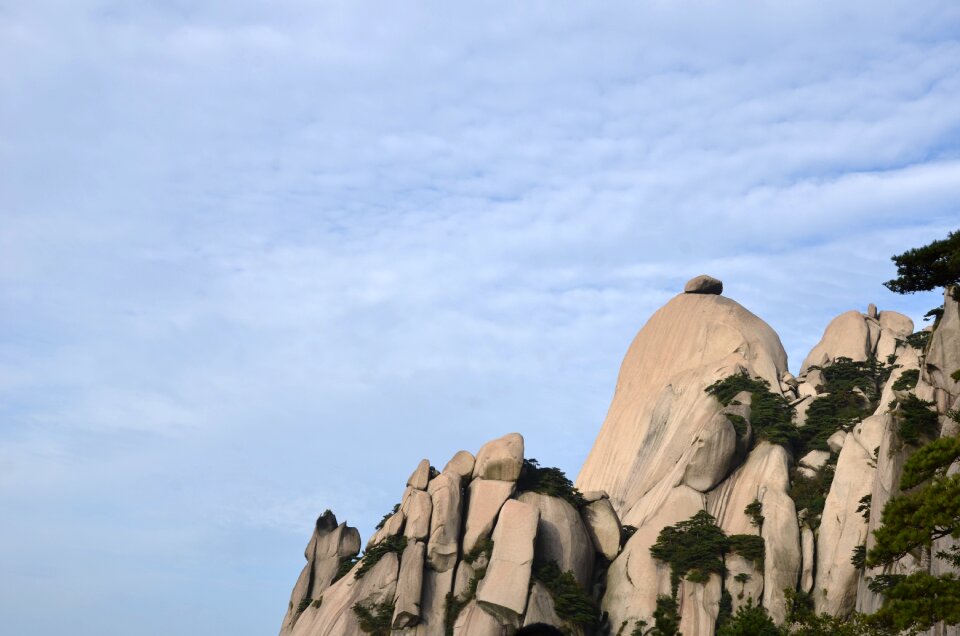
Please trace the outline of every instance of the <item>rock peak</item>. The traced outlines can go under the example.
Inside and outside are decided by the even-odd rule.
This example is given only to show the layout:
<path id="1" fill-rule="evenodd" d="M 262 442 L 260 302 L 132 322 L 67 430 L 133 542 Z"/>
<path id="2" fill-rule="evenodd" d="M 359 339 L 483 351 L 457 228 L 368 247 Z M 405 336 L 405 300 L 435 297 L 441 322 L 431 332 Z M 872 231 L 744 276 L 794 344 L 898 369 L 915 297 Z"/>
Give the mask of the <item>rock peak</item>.
<path id="1" fill-rule="evenodd" d="M 686 283 L 684 289 L 684 293 L 697 294 L 712 294 L 717 295 L 722 294 L 723 288 L 723 284 L 720 280 L 705 274 L 693 278 Z"/>

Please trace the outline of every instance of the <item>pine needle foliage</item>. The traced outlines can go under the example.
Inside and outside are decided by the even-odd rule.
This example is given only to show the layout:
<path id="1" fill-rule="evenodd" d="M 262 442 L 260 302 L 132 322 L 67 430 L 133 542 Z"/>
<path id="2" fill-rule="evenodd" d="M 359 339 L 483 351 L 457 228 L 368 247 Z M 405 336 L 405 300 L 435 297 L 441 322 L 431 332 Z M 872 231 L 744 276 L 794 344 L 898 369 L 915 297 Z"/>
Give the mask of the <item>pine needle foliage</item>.
<path id="1" fill-rule="evenodd" d="M 741 534 L 730 535 L 727 539 L 727 547 L 728 551 L 738 554 L 744 558 L 753 562 L 758 569 L 762 569 L 765 557 L 765 544 L 763 538 L 757 535 Z"/>
<path id="2" fill-rule="evenodd" d="M 908 391 L 915 388 L 919 379 L 919 369 L 908 369 L 903 372 L 892 385 L 893 390 L 900 391 Z"/>
<path id="3" fill-rule="evenodd" d="M 761 378 L 752 378 L 746 374 L 734 374 L 707 387 L 706 392 L 715 397 L 722 405 L 727 406 L 731 403 L 736 395 L 743 391 L 751 392 L 750 421 L 757 440 L 764 440 L 784 446 L 791 452 L 796 452 L 800 439 L 797 429 L 792 421 L 793 409 L 785 398 L 771 391 L 769 383 Z M 741 422 L 741 431 L 745 431 L 745 423 Z M 733 422 L 736 429 L 738 422 Z"/>
<path id="4" fill-rule="evenodd" d="M 385 514 L 375 527 L 376 530 L 379 530 L 383 528 L 388 520 L 399 511 L 400 507 L 400 503 L 396 503 L 393 507 L 391 511 Z"/>
<path id="5" fill-rule="evenodd" d="M 361 603 L 357 603 L 352 606 L 352 610 L 358 618 L 359 626 L 363 632 L 372 636 L 390 636 L 391 630 L 391 621 L 395 608 L 395 604 L 393 600 L 388 600 L 380 603 L 375 603 L 368 606 Z"/>
<path id="6" fill-rule="evenodd" d="M 561 469 L 553 467 L 541 467 L 536 459 L 524 459 L 524 465 L 517 483 L 517 492 L 535 492 L 563 499 L 578 509 L 587 504 L 582 494 L 567 477 Z"/>
<path id="7" fill-rule="evenodd" d="M 762 528 L 765 518 L 762 514 L 762 503 L 757 499 L 746 506 L 743 513 L 751 519 L 751 524 L 758 528 Z"/>
<path id="8" fill-rule="evenodd" d="M 554 609 L 558 616 L 566 625 L 574 630 L 581 629 L 589 632 L 593 630 L 599 625 L 601 616 L 600 611 L 592 599 L 580 586 L 572 572 L 562 572 L 555 562 L 550 562 L 538 566 L 532 575 L 548 589 L 554 602 Z"/>
<path id="9" fill-rule="evenodd" d="M 407 543 L 407 538 L 400 535 L 394 535 L 387 538 L 373 546 L 367 548 L 363 555 L 361 564 L 354 574 L 355 579 L 360 579 L 372 568 L 387 554 L 392 553 L 401 554 L 406 547 Z"/>
<path id="10" fill-rule="evenodd" d="M 930 439 L 936 436 L 939 431 L 939 420 L 936 411 L 931 409 L 935 403 L 922 400 L 913 394 L 908 394 L 906 399 L 899 401 L 893 413 L 899 438 L 905 443 L 915 446 L 919 446 L 923 439 Z"/>
<path id="11" fill-rule="evenodd" d="M 766 609 L 759 605 L 755 605 L 752 598 L 748 598 L 746 602 L 741 605 L 734 616 L 723 624 L 716 633 L 719 636 L 781 636 L 782 632 L 777 627 L 767 613 Z"/>
<path id="12" fill-rule="evenodd" d="M 793 470 L 789 495 L 794 500 L 797 511 L 807 510 L 805 517 L 812 530 L 819 525 L 818 520 L 824 509 L 826 497 L 829 492 L 835 473 L 835 458 L 832 459 L 812 477 L 808 477 L 795 470 Z"/>
<path id="13" fill-rule="evenodd" d="M 336 572 L 331 582 L 332 583 L 337 581 L 347 575 L 362 558 L 359 556 L 350 556 L 341 558 Z"/>
<path id="14" fill-rule="evenodd" d="M 918 331 L 906 337 L 905 340 L 906 344 L 918 350 L 925 351 L 931 336 L 931 332 L 927 331 Z"/>
<path id="15" fill-rule="evenodd" d="M 701 510 L 688 520 L 663 528 L 650 550 L 653 557 L 670 565 L 671 571 L 671 586 L 675 597 L 680 581 L 684 578 L 693 582 L 703 583 L 707 581 L 711 573 L 722 573 L 724 569 L 723 555 L 727 551 L 728 541 L 722 529 L 717 526 L 715 518 L 705 511 Z"/>
<path id="16" fill-rule="evenodd" d="M 813 399 L 807 410 L 805 423 L 800 432 L 802 443 L 798 453 L 804 454 L 812 450 L 829 451 L 828 440 L 836 431 L 846 429 L 861 421 L 875 411 L 884 386 L 892 370 L 891 366 L 880 364 L 877 360 L 857 361 L 841 357 L 831 365 L 823 367 L 811 367 L 812 370 L 820 370 L 824 380 L 822 388 L 825 393 Z"/>
<path id="17" fill-rule="evenodd" d="M 960 283 L 960 230 L 949 232 L 946 238 L 934 241 L 924 246 L 908 250 L 891 258 L 897 268 L 897 277 L 883 284 L 890 290 L 902 294 L 910 294 L 920 291 L 927 291 L 940 287 L 947 287 Z"/>

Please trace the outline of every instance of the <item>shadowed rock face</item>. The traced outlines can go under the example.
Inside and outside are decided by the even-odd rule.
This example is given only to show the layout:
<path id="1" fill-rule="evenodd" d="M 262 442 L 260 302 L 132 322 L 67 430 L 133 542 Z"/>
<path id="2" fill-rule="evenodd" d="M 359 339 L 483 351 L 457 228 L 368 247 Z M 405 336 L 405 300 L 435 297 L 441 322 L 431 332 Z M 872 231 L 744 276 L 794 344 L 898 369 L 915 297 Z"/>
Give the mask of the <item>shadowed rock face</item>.
<path id="1" fill-rule="evenodd" d="M 368 547 L 391 547 L 375 563 L 365 560 L 342 578 L 332 581 L 342 562 L 360 550 L 360 535 L 327 511 L 318 520 L 305 553 L 307 563 L 295 585 L 280 636 L 362 635 L 359 607 L 400 634 L 506 636 L 522 626 L 542 623 L 561 627 L 565 633 L 587 636 L 591 629 L 570 623 L 546 579 L 550 563 L 608 614 L 609 633 L 630 633 L 639 620 L 652 625 L 658 596 L 674 596 L 684 636 L 713 636 L 722 601 L 728 594 L 734 610 L 750 599 L 763 605 L 777 624 L 786 618 L 785 588 L 811 592 L 817 610 L 842 617 L 854 610 L 873 612 L 882 600 L 866 587 L 872 571 L 859 572 L 849 559 L 857 545 L 871 546 L 884 504 L 897 494 L 902 467 L 910 452 L 897 437 L 893 408 L 909 392 L 935 403 L 940 413 L 960 407 L 960 384 L 948 376 L 960 365 L 960 306 L 948 293 L 945 312 L 926 353 L 904 343 L 914 326 L 910 318 L 888 311 L 846 312 L 830 322 L 797 378 L 787 372 L 786 356 L 774 330 L 737 303 L 721 296 L 722 283 L 702 275 L 651 317 L 625 354 L 610 410 L 576 482 L 584 494 L 522 491 L 525 483 L 524 440 L 517 432 L 489 441 L 475 454 L 459 451 L 438 474 L 424 458 L 406 481 L 399 508 L 371 538 Z M 806 427 L 808 410 L 824 393 L 831 364 L 841 357 L 892 364 L 875 413 L 823 434 L 824 446 L 796 453 L 769 441 L 753 418 L 751 393 L 742 391 L 725 407 L 704 390 L 709 384 L 743 372 L 761 380 L 795 406 L 794 425 Z M 663 528 L 688 519 L 706 510 L 726 536 L 743 535 L 740 545 L 763 544 L 763 559 L 749 558 L 732 551 L 723 555 L 724 571 L 671 585 L 670 566 L 654 558 L 650 550 Z M 822 515 L 799 510 L 791 495 L 801 475 L 814 480 L 832 469 L 834 477 L 822 494 Z M 907 556 L 888 572 L 947 571 L 944 562 Z M 914 389 L 892 388 L 907 373 L 920 377 Z M 942 416 L 940 435 L 957 435 L 956 424 Z M 955 628 L 937 626 L 929 636 L 958 636 Z M 636 528 L 623 545 L 623 523 Z M 935 547 L 946 550 L 956 541 L 945 537 Z M 759 505 L 760 520 L 746 509 Z"/>
<path id="2" fill-rule="evenodd" d="M 692 279 L 685 284 L 684 293 L 705 294 L 721 294 L 723 290 L 723 285 L 721 281 L 708 275 L 701 275 Z"/>

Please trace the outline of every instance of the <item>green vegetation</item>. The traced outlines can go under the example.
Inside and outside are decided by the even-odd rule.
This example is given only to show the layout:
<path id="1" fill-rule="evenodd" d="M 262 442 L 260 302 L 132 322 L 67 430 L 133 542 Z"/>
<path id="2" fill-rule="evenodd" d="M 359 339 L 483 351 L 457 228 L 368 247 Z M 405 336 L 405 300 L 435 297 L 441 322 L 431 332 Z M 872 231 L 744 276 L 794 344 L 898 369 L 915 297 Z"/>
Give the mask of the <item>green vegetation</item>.
<path id="1" fill-rule="evenodd" d="M 744 508 L 744 514 L 751 518 L 751 524 L 758 528 L 762 528 L 765 519 L 762 514 L 762 503 L 756 499 Z"/>
<path id="2" fill-rule="evenodd" d="M 475 596 L 479 581 L 484 578 L 489 560 L 494 544 L 492 540 L 486 539 L 478 542 L 471 551 L 463 556 L 463 562 L 471 566 L 479 561 L 484 557 L 484 566 L 474 568 L 474 573 L 468 582 L 466 590 L 459 597 L 452 592 L 446 593 L 444 609 L 444 628 L 446 636 L 453 636 L 454 624 L 461 611 Z"/>
<path id="3" fill-rule="evenodd" d="M 751 580 L 752 577 L 747 573 L 741 572 L 734 576 L 735 581 L 741 584 L 741 589 L 737 596 L 738 599 L 743 599 L 745 586 L 746 583 Z"/>
<path id="4" fill-rule="evenodd" d="M 322 605 L 323 599 L 322 595 L 321 597 L 312 601 L 311 606 L 315 608 L 320 608 Z"/>
<path id="5" fill-rule="evenodd" d="M 313 599 L 307 598 L 303 598 L 298 605 L 296 610 L 296 614 L 299 615 L 309 607 Z"/>
<path id="6" fill-rule="evenodd" d="M 857 570 L 865 570 L 866 548 L 866 544 L 855 545 L 851 559 L 851 562 Z"/>
<path id="7" fill-rule="evenodd" d="M 633 632 L 644 634 L 675 634 L 679 620 L 676 616 L 678 587 L 682 579 L 697 583 L 706 583 L 712 573 L 723 575 L 726 571 L 724 557 L 728 553 L 735 553 L 753 562 L 756 568 L 762 568 L 765 554 L 764 540 L 758 535 L 732 535 L 728 537 L 709 513 L 701 510 L 688 520 L 663 528 L 650 551 L 653 557 L 670 565 L 672 596 L 659 597 L 657 607 L 659 616 L 653 629 L 648 632 Z M 717 626 L 728 625 L 731 621 L 732 599 L 728 590 L 722 587 Z M 759 516 L 760 503 L 756 501 L 746 507 L 745 513 Z M 741 573 L 734 579 L 743 585 L 751 578 L 747 573 Z M 757 524 L 762 524 L 762 516 Z"/>
<path id="8" fill-rule="evenodd" d="M 375 636 L 390 636 L 391 630 L 391 621 L 395 606 L 393 599 L 377 603 L 371 604 L 369 607 L 360 603 L 353 604 L 352 609 L 358 619 L 360 629 L 365 633 Z"/>
<path id="9" fill-rule="evenodd" d="M 872 494 L 865 495 L 859 500 L 856 512 L 860 513 L 865 522 L 869 522 L 872 502 Z"/>
<path id="10" fill-rule="evenodd" d="M 491 554 L 494 544 L 491 538 L 487 537 L 477 541 L 473 548 L 463 556 L 463 562 L 472 565 L 482 556 L 486 556 L 488 559 Z"/>
<path id="11" fill-rule="evenodd" d="M 406 547 L 408 538 L 398 535 L 388 537 L 376 545 L 367 548 L 363 555 L 361 564 L 354 575 L 355 579 L 360 579 L 373 567 L 377 564 L 384 555 L 391 553 L 401 554 Z"/>
<path id="12" fill-rule="evenodd" d="M 707 581 L 711 573 L 722 573 L 724 569 L 723 555 L 727 550 L 728 542 L 723 530 L 717 526 L 715 518 L 705 511 L 701 510 L 690 519 L 662 529 L 650 551 L 653 557 L 670 565 L 671 571 L 671 585 L 675 598 L 680 581 L 684 578 L 693 582 L 703 583 Z"/>
<path id="13" fill-rule="evenodd" d="M 523 469 L 517 483 L 517 492 L 535 492 L 564 499 L 576 508 L 583 507 L 587 503 L 580 492 L 559 468 L 551 467 L 540 467 L 536 459 L 525 459 Z"/>
<path id="14" fill-rule="evenodd" d="M 636 533 L 637 529 L 635 526 L 629 525 L 623 525 L 621 533 L 621 545 L 625 545 L 630 538 Z"/>
<path id="15" fill-rule="evenodd" d="M 814 612 L 812 599 L 809 594 L 789 589 L 785 590 L 787 601 L 787 612 L 786 623 L 781 629 L 781 633 L 785 636 L 895 636 L 896 632 L 872 623 L 869 617 L 856 613 L 851 617 L 837 618 L 824 613 L 819 615 Z"/>
<path id="16" fill-rule="evenodd" d="M 906 461 L 900 484 L 904 493 L 890 500 L 882 511 L 882 526 L 874 531 L 875 545 L 866 555 L 865 564 L 870 567 L 889 566 L 908 554 L 925 555 L 946 561 L 953 565 L 960 561 L 960 552 L 954 550 L 931 553 L 933 542 L 942 537 L 960 537 L 960 474 L 948 475 L 949 466 L 960 458 L 960 438 L 950 437 L 935 440 L 923 446 Z M 960 624 L 960 581 L 952 574 L 937 576 L 918 571 L 908 576 L 884 575 L 874 577 L 870 584 L 871 589 L 884 595 L 883 604 L 873 619 L 877 623 L 896 630 L 925 630 L 940 621 L 950 624 Z"/>
<path id="17" fill-rule="evenodd" d="M 892 388 L 897 391 L 908 391 L 915 388 L 919 379 L 919 369 L 908 369 L 903 372 L 892 385 Z"/>
<path id="18" fill-rule="evenodd" d="M 754 605 L 752 598 L 748 598 L 746 602 L 739 607 L 735 615 L 723 624 L 716 632 L 717 636 L 779 636 L 783 633 L 778 629 L 763 607 L 759 605 Z"/>
<path id="19" fill-rule="evenodd" d="M 925 351 L 931 336 L 931 332 L 927 331 L 918 331 L 906 337 L 905 342 L 910 346 L 921 351 Z"/>
<path id="20" fill-rule="evenodd" d="M 805 520 L 813 530 L 819 525 L 819 518 L 822 513 L 827 495 L 834 479 L 836 458 L 832 457 L 825 466 L 818 471 L 814 477 L 808 477 L 794 470 L 792 476 L 789 495 L 794 500 L 797 512 L 806 510 Z"/>
<path id="21" fill-rule="evenodd" d="M 960 382 L 960 369 L 957 369 L 950 375 L 951 379 L 955 382 Z"/>
<path id="22" fill-rule="evenodd" d="M 871 414 L 876 410 L 885 383 L 889 377 L 892 367 L 880 364 L 874 359 L 858 362 L 845 358 L 838 358 L 831 366 L 810 368 L 814 370 L 820 370 L 824 380 L 822 387 L 826 394 L 817 397 L 809 405 L 804 426 L 799 430 L 802 442 L 798 455 L 813 450 L 830 451 L 826 440 L 838 430 L 847 429 Z"/>
<path id="23" fill-rule="evenodd" d="M 748 432 L 747 424 L 747 420 L 742 416 L 735 414 L 727 414 L 726 416 L 733 426 L 738 437 L 742 437 Z"/>
<path id="24" fill-rule="evenodd" d="M 718 603 L 718 612 L 714 627 L 716 631 L 731 620 L 733 613 L 732 598 L 728 590 L 724 587 L 722 587 L 721 596 Z"/>
<path id="25" fill-rule="evenodd" d="M 382 529 L 390 518 L 399 511 L 400 507 L 399 503 L 394 505 L 391 511 L 385 514 L 375 527 L 376 531 Z"/>
<path id="26" fill-rule="evenodd" d="M 762 537 L 755 535 L 735 534 L 737 535 L 730 535 L 727 539 L 727 548 L 729 552 L 733 552 L 754 563 L 755 567 L 762 569 L 765 556 L 765 545 Z"/>
<path id="27" fill-rule="evenodd" d="M 331 582 L 331 584 L 346 576 L 355 565 L 361 560 L 360 556 L 351 556 L 340 558 L 340 560 L 338 568 Z"/>
<path id="28" fill-rule="evenodd" d="M 540 581 L 550 593 L 554 602 L 554 609 L 559 617 L 569 628 L 585 630 L 589 633 L 599 625 L 600 619 L 600 611 L 592 599 L 579 585 L 572 572 L 561 572 L 556 563 L 552 562 L 537 567 L 533 573 L 534 578 Z"/>
<path id="29" fill-rule="evenodd" d="M 734 374 L 707 387 L 706 392 L 714 396 L 723 406 L 728 406 L 741 391 L 751 392 L 750 423 L 758 440 L 766 440 L 784 446 L 791 451 L 796 451 L 799 441 L 798 429 L 794 425 L 792 420 L 793 410 L 786 399 L 770 390 L 770 384 L 761 378 L 752 378 L 745 374 Z M 741 417 L 739 433 L 745 432 L 745 424 Z M 736 429 L 739 422 L 730 419 Z"/>
<path id="30" fill-rule="evenodd" d="M 653 616 L 655 622 L 654 627 L 649 633 L 652 636 L 680 636 L 679 629 L 680 619 L 677 601 L 671 596 L 662 595 L 657 597 L 657 604 Z"/>
<path id="31" fill-rule="evenodd" d="M 935 403 L 922 400 L 913 394 L 909 394 L 905 400 L 899 401 L 893 412 L 899 438 L 905 443 L 915 446 L 919 445 L 923 438 L 932 438 L 939 432 L 939 421 L 936 411 L 930 409 Z"/>
<path id="32" fill-rule="evenodd" d="M 907 294 L 955 285 L 960 281 L 960 230 L 949 233 L 945 239 L 936 240 L 927 245 L 909 250 L 901 254 L 891 257 L 897 268 L 897 277 L 883 284 L 890 290 L 902 294 Z"/>

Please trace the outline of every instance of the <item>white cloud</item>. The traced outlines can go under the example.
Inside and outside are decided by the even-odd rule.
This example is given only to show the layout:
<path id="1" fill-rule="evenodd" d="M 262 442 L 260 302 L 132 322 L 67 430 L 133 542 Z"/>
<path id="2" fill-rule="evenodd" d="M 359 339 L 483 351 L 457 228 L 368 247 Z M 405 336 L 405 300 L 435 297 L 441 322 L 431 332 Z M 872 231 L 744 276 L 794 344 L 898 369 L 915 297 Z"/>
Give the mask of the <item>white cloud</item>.
<path id="1" fill-rule="evenodd" d="M 47 544 L 75 542 L 76 562 L 108 591 L 110 570 L 91 567 L 99 558 L 125 559 L 139 540 L 163 563 L 155 580 L 176 581 L 183 595 L 211 594 L 234 550 L 256 565 L 231 571 L 231 586 L 269 579 L 257 597 L 278 616 L 255 616 L 249 603 L 237 634 L 273 629 L 284 606 L 313 517 L 327 506 L 368 533 L 422 455 L 441 465 L 453 453 L 510 430 L 524 431 L 531 455 L 575 474 L 604 416 L 622 354 L 641 323 L 692 275 L 707 272 L 724 278 L 729 294 L 776 327 L 796 367 L 833 314 L 871 302 L 920 317 L 935 296 L 897 297 L 879 285 L 893 274 L 888 256 L 940 236 L 957 225 L 960 74 L 956 67 L 958 9 L 950 3 L 822 3 L 788 7 L 756 2 L 737 10 L 707 2 L 590 7 L 331 3 L 127 3 L 29 2 L 0 11 L 0 57 L 19 60 L 0 71 L 0 241 L 0 502 L 23 522 L 0 527 L 16 554 L 0 550 L 0 563 L 44 563 L 15 602 L 0 600 L 0 612 L 33 634 L 63 631 L 57 621 L 35 622 L 68 569 L 48 560 Z M 156 633 L 214 632 L 219 617 L 194 609 L 195 625 L 176 622 L 189 599 L 160 586 L 144 591 L 161 610 Z M 116 606 L 98 596 L 69 614 L 92 632 L 109 634 Z M 27 528 L 49 522 L 55 510 L 60 523 L 34 543 Z M 238 612 L 236 597 L 210 595 L 210 606 Z"/>

